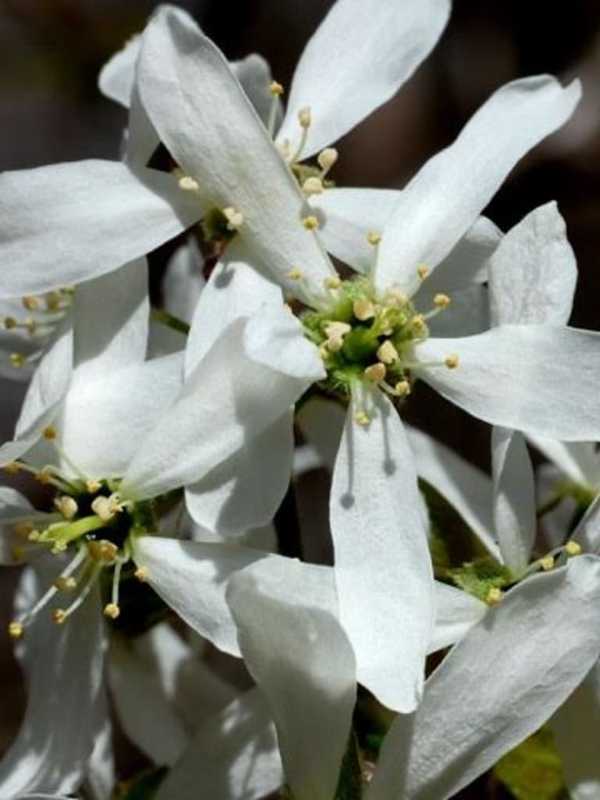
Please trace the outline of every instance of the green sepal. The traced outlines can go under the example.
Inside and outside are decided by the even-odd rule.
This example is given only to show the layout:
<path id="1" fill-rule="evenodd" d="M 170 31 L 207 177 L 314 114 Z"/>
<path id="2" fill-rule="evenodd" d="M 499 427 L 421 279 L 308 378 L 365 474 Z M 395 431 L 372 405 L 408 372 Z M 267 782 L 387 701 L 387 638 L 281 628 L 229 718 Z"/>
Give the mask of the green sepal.
<path id="1" fill-rule="evenodd" d="M 508 788 L 516 800 L 558 800 L 566 795 L 561 759 L 556 749 L 551 730 L 546 726 L 503 757 L 494 768 L 494 776 Z"/>
<path id="2" fill-rule="evenodd" d="M 447 575 L 455 585 L 483 601 L 487 599 L 491 589 L 502 589 L 514 581 L 508 569 L 489 556 L 464 564 L 460 567 L 447 570 Z"/>

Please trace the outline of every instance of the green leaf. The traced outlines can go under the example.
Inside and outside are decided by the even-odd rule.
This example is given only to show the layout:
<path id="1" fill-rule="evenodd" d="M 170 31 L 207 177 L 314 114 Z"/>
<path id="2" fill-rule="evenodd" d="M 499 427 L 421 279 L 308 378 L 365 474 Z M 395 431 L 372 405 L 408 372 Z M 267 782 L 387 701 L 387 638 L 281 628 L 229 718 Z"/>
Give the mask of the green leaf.
<path id="1" fill-rule="evenodd" d="M 561 760 L 556 749 L 551 731 L 548 727 L 544 727 L 502 758 L 494 769 L 494 774 L 511 792 L 517 800 L 557 800 L 563 796 L 565 789 Z"/>

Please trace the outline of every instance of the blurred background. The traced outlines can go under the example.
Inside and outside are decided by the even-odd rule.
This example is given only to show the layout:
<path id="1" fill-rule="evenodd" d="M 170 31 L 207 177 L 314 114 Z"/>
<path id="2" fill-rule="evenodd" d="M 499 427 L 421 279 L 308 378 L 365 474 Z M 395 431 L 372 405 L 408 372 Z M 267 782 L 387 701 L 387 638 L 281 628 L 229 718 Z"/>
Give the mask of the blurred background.
<path id="1" fill-rule="evenodd" d="M 580 280 L 572 322 L 576 326 L 599 329 L 600 257 L 600 5 L 597 0 L 572 0 L 568 3 L 550 3 L 539 0 L 457 0 L 448 29 L 431 57 L 398 96 L 339 142 L 340 159 L 333 175 L 340 186 L 402 187 L 424 160 L 451 141 L 478 106 L 501 84 L 527 74 L 550 72 L 566 80 L 578 75 L 584 83 L 584 99 L 574 119 L 520 163 L 486 212 L 505 231 L 537 205 L 556 199 L 567 222 L 570 239 L 579 260 Z M 149 0 L 0 0 L 0 91 L 0 170 L 15 170 L 66 160 L 117 157 L 121 131 L 126 121 L 124 111 L 101 96 L 95 87 L 99 68 L 133 34 L 141 30 L 148 15 L 159 3 Z M 274 77 L 287 87 L 304 44 L 332 3 L 328 0 L 182 0 L 178 4 L 188 10 L 231 60 L 257 51 L 269 59 Z M 489 431 L 448 406 L 446 415 L 438 413 L 432 413 L 427 402 L 413 404 L 412 419 L 484 467 L 487 463 Z M 23 713 L 20 680 L 8 646 L 0 646 L 0 675 L 8 702 L 0 718 L 0 751 L 7 745 Z M 4 441 L 11 433 L 24 385 L 0 381 L 0 430 Z M 12 587 L 5 578 L 0 630 L 4 630 L 9 615 L 8 602 Z M 2 266 L 3 270 L 20 268 L 18 263 Z"/>

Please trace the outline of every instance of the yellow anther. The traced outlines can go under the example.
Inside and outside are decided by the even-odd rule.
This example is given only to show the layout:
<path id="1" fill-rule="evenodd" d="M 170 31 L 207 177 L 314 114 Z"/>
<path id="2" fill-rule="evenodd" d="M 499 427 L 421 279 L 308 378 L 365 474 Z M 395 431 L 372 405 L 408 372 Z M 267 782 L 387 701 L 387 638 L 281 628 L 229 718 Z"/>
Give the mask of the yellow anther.
<path id="1" fill-rule="evenodd" d="M 101 489 L 101 483 L 95 479 L 91 479 L 86 481 L 86 488 L 89 493 L 93 494 L 97 492 Z"/>
<path id="2" fill-rule="evenodd" d="M 50 311 L 55 311 L 60 308 L 61 300 L 61 295 L 57 292 L 52 291 L 46 294 L 45 299 L 46 308 Z"/>
<path id="3" fill-rule="evenodd" d="M 199 185 L 197 181 L 193 177 L 185 175 L 181 177 L 178 182 L 180 188 L 185 191 L 198 191 Z"/>
<path id="4" fill-rule="evenodd" d="M 24 355 L 19 353 L 11 353 L 9 357 L 12 366 L 16 368 L 21 368 L 26 364 L 26 359 Z"/>
<path id="5" fill-rule="evenodd" d="M 52 614 L 52 619 L 54 623 L 58 625 L 62 625 L 65 621 L 67 617 L 66 611 L 63 609 L 55 609 Z"/>
<path id="6" fill-rule="evenodd" d="M 542 570 L 547 571 L 552 570 L 555 564 L 554 556 L 549 555 L 542 558 L 538 562 Z"/>
<path id="7" fill-rule="evenodd" d="M 403 380 L 396 383 L 394 388 L 397 396 L 402 397 L 408 396 L 411 392 L 411 388 L 410 384 L 407 380 Z"/>
<path id="8" fill-rule="evenodd" d="M 139 581 L 143 583 L 148 579 L 149 575 L 149 571 L 147 567 L 141 566 L 136 569 L 134 573 L 135 578 Z"/>
<path id="9" fill-rule="evenodd" d="M 28 541 L 35 542 L 39 541 L 41 534 L 39 530 L 34 529 L 29 533 L 27 537 Z"/>
<path id="10" fill-rule="evenodd" d="M 325 288 L 330 289 L 338 289 L 342 283 L 341 279 L 337 276 L 331 276 L 324 279 L 324 284 Z"/>
<path id="11" fill-rule="evenodd" d="M 14 329 L 17 325 L 17 320 L 12 317 L 5 317 L 3 321 L 4 328 L 8 330 Z"/>
<path id="12" fill-rule="evenodd" d="M 492 606 L 500 603 L 503 598 L 504 594 L 501 589 L 492 586 L 489 590 L 485 600 L 487 604 Z"/>
<path id="13" fill-rule="evenodd" d="M 379 347 L 377 351 L 377 358 L 385 364 L 389 365 L 395 363 L 399 358 L 399 354 L 395 346 L 390 340 L 385 340 Z"/>
<path id="14" fill-rule="evenodd" d="M 278 97 L 284 95 L 284 87 L 278 82 L 273 80 L 269 85 L 269 90 L 272 95 Z"/>
<path id="15" fill-rule="evenodd" d="M 56 541 L 53 545 L 50 552 L 55 555 L 62 554 L 60 553 L 66 552 L 68 546 L 66 542 L 60 541 Z"/>
<path id="16" fill-rule="evenodd" d="M 49 441 L 54 441 L 57 437 L 57 431 L 55 427 L 50 425 L 43 429 L 42 434 L 45 439 Z"/>
<path id="17" fill-rule="evenodd" d="M 338 160 L 338 151 L 334 148 L 326 148 L 320 152 L 317 158 L 318 163 L 325 175 Z"/>
<path id="18" fill-rule="evenodd" d="M 417 314 L 412 317 L 411 323 L 411 327 L 415 334 L 419 335 L 423 334 L 426 330 L 426 325 L 424 317 L 422 314 Z"/>
<path id="19" fill-rule="evenodd" d="M 227 228 L 232 231 L 239 230 L 244 222 L 244 215 L 239 211 L 232 207 L 227 207 L 221 210 L 227 221 Z"/>
<path id="20" fill-rule="evenodd" d="M 70 520 L 74 518 L 79 510 L 78 505 L 74 498 L 66 495 L 54 499 L 54 504 L 57 510 L 62 514 L 65 519 Z"/>
<path id="21" fill-rule="evenodd" d="M 444 359 L 445 366 L 449 369 L 456 369 L 459 365 L 460 361 L 459 360 L 459 356 L 456 354 L 451 354 Z"/>
<path id="22" fill-rule="evenodd" d="M 312 176 L 306 179 L 302 186 L 302 190 L 305 194 L 309 196 L 314 195 L 321 194 L 324 190 L 323 184 L 320 178 Z"/>
<path id="23" fill-rule="evenodd" d="M 424 264 L 420 264 L 417 268 L 417 273 L 420 280 L 425 280 L 428 276 L 430 274 L 430 270 L 428 266 Z"/>
<path id="24" fill-rule="evenodd" d="M 304 273 L 297 267 L 293 268 L 287 273 L 287 277 L 291 280 L 297 281 L 304 279 Z"/>
<path id="25" fill-rule="evenodd" d="M 403 292 L 397 288 L 393 287 L 386 292 L 386 301 L 388 305 L 397 307 L 401 307 L 407 304 L 409 299 L 407 294 Z"/>
<path id="26" fill-rule="evenodd" d="M 363 373 L 365 378 L 370 381 L 377 383 L 385 379 L 386 373 L 386 368 L 385 364 L 379 362 L 366 368 Z"/>
<path id="27" fill-rule="evenodd" d="M 26 296 L 22 298 L 22 304 L 27 310 L 32 311 L 39 309 L 40 302 L 37 297 L 31 296 Z"/>
<path id="28" fill-rule="evenodd" d="M 572 540 L 571 540 L 566 543 L 564 548 L 567 555 L 571 556 L 575 556 L 581 554 L 582 548 L 580 544 Z"/>
<path id="29" fill-rule="evenodd" d="M 380 242 L 382 238 L 380 234 L 374 231 L 367 232 L 367 242 L 373 246 L 377 246 Z"/>
<path id="30" fill-rule="evenodd" d="M 14 531 L 17 536 L 27 539 L 31 533 L 34 529 L 33 523 L 26 521 L 22 521 L 14 524 Z"/>
<path id="31" fill-rule="evenodd" d="M 118 605 L 114 603 L 109 603 L 105 605 L 103 612 L 105 616 L 113 620 L 118 618 L 120 614 L 120 609 Z"/>
<path id="32" fill-rule="evenodd" d="M 18 462 L 9 462 L 3 466 L 3 469 L 7 475 L 15 475 L 20 472 L 21 468 Z"/>
<path id="33" fill-rule="evenodd" d="M 310 127 L 312 119 L 311 110 L 309 107 L 303 107 L 298 113 L 298 120 L 300 125 L 303 129 L 307 129 Z"/>
<path id="34" fill-rule="evenodd" d="M 335 321 L 326 324 L 324 329 L 327 337 L 325 344 L 327 348 L 330 352 L 338 352 L 342 347 L 344 338 L 351 330 L 351 326 L 347 323 Z"/>
<path id="35" fill-rule="evenodd" d="M 52 473 L 50 469 L 44 466 L 35 476 L 35 480 L 36 480 L 43 485 L 46 485 L 52 482 Z"/>
<path id="36" fill-rule="evenodd" d="M 433 300 L 434 304 L 437 308 L 444 309 L 448 307 L 451 303 L 451 299 L 447 294 L 439 293 L 434 296 Z"/>
<path id="37" fill-rule="evenodd" d="M 303 226 L 308 230 L 315 230 L 319 228 L 319 221 L 317 217 L 313 215 L 310 215 L 303 218 L 302 221 Z"/>
<path id="38" fill-rule="evenodd" d="M 356 318 L 361 321 L 365 321 L 374 317 L 375 315 L 375 306 L 371 301 L 364 299 L 358 299 L 353 302 L 353 313 Z"/>
<path id="39" fill-rule="evenodd" d="M 77 582 L 75 578 L 71 576 L 59 576 L 54 582 L 54 586 L 60 591 L 66 592 L 71 591 L 76 588 Z"/>
<path id="40" fill-rule="evenodd" d="M 18 639 L 22 637 L 24 632 L 24 628 L 22 624 L 16 621 L 11 621 L 8 626 L 8 632 L 10 637 L 14 639 Z"/>
<path id="41" fill-rule="evenodd" d="M 118 555 L 118 547 L 113 543 L 107 540 L 100 540 L 96 541 L 90 541 L 87 545 L 88 553 L 93 560 L 100 562 L 110 563 L 114 561 Z"/>
<path id="42" fill-rule="evenodd" d="M 363 410 L 362 410 L 355 413 L 354 418 L 355 423 L 362 427 L 365 427 L 369 425 L 371 421 L 371 419 L 367 413 Z"/>
<path id="43" fill-rule="evenodd" d="M 119 495 L 116 492 L 107 497 L 101 495 L 95 498 L 91 505 L 92 510 L 102 521 L 107 522 L 111 520 L 116 514 L 122 512 L 124 507 Z"/>

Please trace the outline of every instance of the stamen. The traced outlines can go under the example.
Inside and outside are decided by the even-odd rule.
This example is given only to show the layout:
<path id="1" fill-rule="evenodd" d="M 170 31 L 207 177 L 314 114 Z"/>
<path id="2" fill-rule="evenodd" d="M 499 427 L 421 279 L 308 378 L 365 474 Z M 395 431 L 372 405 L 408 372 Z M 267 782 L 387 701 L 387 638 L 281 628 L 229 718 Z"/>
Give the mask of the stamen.
<path id="1" fill-rule="evenodd" d="M 342 283 L 341 279 L 337 276 L 331 276 L 324 279 L 324 285 L 326 289 L 334 290 L 340 288 Z"/>
<path id="2" fill-rule="evenodd" d="M 85 484 L 87 491 L 93 495 L 101 489 L 101 484 L 98 480 L 92 479 L 88 479 Z"/>
<path id="3" fill-rule="evenodd" d="M 353 328 L 347 323 L 336 321 L 326 324 L 324 329 L 327 337 L 328 337 L 325 343 L 326 348 L 331 352 L 338 352 L 343 346 L 343 339 Z"/>
<path id="4" fill-rule="evenodd" d="M 503 594 L 502 590 L 496 587 L 491 587 L 485 599 L 485 601 L 488 605 L 493 606 L 499 604 L 503 598 Z"/>
<path id="5" fill-rule="evenodd" d="M 54 499 L 54 504 L 58 511 L 62 514 L 65 519 L 70 520 L 74 518 L 78 512 L 79 508 L 77 503 L 73 497 L 66 495 Z"/>
<path id="6" fill-rule="evenodd" d="M 319 228 L 319 221 L 317 217 L 313 215 L 309 215 L 302 219 L 302 223 L 305 228 L 310 231 L 315 230 Z"/>
<path id="7" fill-rule="evenodd" d="M 324 189 L 321 179 L 313 176 L 305 180 L 302 186 L 302 190 L 307 196 L 316 195 L 323 193 Z"/>
<path id="8" fill-rule="evenodd" d="M 389 365 L 399 360 L 399 354 L 395 346 L 390 340 L 387 340 L 381 344 L 377 351 L 377 358 L 385 364 Z"/>
<path id="9" fill-rule="evenodd" d="M 101 566 L 93 566 L 87 579 L 79 595 L 67 609 L 56 609 L 53 613 L 52 618 L 55 623 L 59 625 L 63 624 L 85 601 L 93 588 L 100 573 Z"/>
<path id="10" fill-rule="evenodd" d="M 272 98 L 268 122 L 268 131 L 271 138 L 274 138 L 278 109 L 279 109 L 279 99 L 284 93 L 283 85 L 273 80 L 269 86 L 269 90 L 272 96 Z"/>
<path id="11" fill-rule="evenodd" d="M 381 234 L 374 231 L 367 232 L 367 242 L 371 245 L 375 247 L 381 242 Z"/>
<path id="12" fill-rule="evenodd" d="M 417 267 L 417 273 L 420 280 L 423 281 L 429 276 L 430 270 L 428 266 L 424 264 L 422 264 Z"/>
<path id="13" fill-rule="evenodd" d="M 119 590 L 121 571 L 126 559 L 118 559 L 115 564 L 114 568 L 112 581 L 111 602 L 106 605 L 104 609 L 104 615 L 112 619 L 117 619 L 120 614 L 119 599 Z"/>
<path id="14" fill-rule="evenodd" d="M 3 320 L 3 325 L 6 330 L 10 330 L 15 328 L 19 325 L 16 319 L 12 317 L 5 317 Z"/>
<path id="15" fill-rule="evenodd" d="M 18 353 L 10 353 L 9 359 L 13 367 L 18 368 L 23 368 L 27 361 L 26 357 L 22 354 Z"/>
<path id="16" fill-rule="evenodd" d="M 395 287 L 391 287 L 393 288 L 388 289 L 385 296 L 385 299 L 388 305 L 399 307 L 405 306 L 409 301 L 408 295 Z"/>
<path id="17" fill-rule="evenodd" d="M 297 281 L 298 280 L 302 280 L 304 277 L 304 273 L 300 269 L 295 267 L 290 270 L 287 274 L 287 277 L 291 280 Z"/>
<path id="18" fill-rule="evenodd" d="M 143 583 L 146 582 L 149 576 L 149 572 L 148 568 L 144 566 L 141 566 L 136 569 L 134 573 L 134 577 L 139 581 Z"/>
<path id="19" fill-rule="evenodd" d="M 240 229 L 244 222 L 244 215 L 233 207 L 227 207 L 221 210 L 227 221 L 227 229 L 231 231 L 236 231 Z"/>
<path id="20" fill-rule="evenodd" d="M 367 413 L 363 410 L 358 410 L 354 415 L 354 419 L 355 423 L 362 427 L 366 427 L 371 423 L 371 419 Z"/>
<path id="21" fill-rule="evenodd" d="M 11 621 L 8 627 L 8 632 L 10 637 L 14 639 L 18 639 L 22 637 L 24 632 L 24 629 L 22 624 L 16 621 Z"/>
<path id="22" fill-rule="evenodd" d="M 553 556 L 549 555 L 539 559 L 539 565 L 543 571 L 548 571 L 552 570 L 555 564 L 555 560 L 554 560 Z"/>
<path id="23" fill-rule="evenodd" d="M 375 315 L 375 308 L 372 302 L 366 299 L 359 299 L 354 301 L 353 306 L 353 313 L 356 318 L 361 321 L 365 321 L 374 317 Z"/>
<path id="24" fill-rule="evenodd" d="M 379 382 L 384 380 L 386 375 L 386 365 L 380 362 L 365 368 L 363 375 L 366 379 L 375 383 L 379 383 Z"/>
<path id="25" fill-rule="evenodd" d="M 571 540 L 566 543 L 564 547 L 565 551 L 568 556 L 576 556 L 582 553 L 582 549 L 580 544 L 572 540 Z"/>
<path id="26" fill-rule="evenodd" d="M 320 152 L 317 158 L 318 163 L 321 168 L 320 176 L 323 180 L 338 159 L 338 151 L 333 148 L 326 148 Z"/>
<path id="27" fill-rule="evenodd" d="M 22 298 L 22 303 L 25 309 L 30 310 L 28 311 L 33 311 L 38 309 L 40 305 L 39 299 L 33 296 L 26 296 Z"/>
<path id="28" fill-rule="evenodd" d="M 199 184 L 194 178 L 190 176 L 184 175 L 179 179 L 178 184 L 181 189 L 185 191 L 194 192 L 199 191 Z"/>
<path id="29" fill-rule="evenodd" d="M 451 354 L 445 358 L 444 362 L 445 366 L 449 369 L 454 369 L 458 368 L 459 364 L 459 356 L 456 354 Z"/>
<path id="30" fill-rule="evenodd" d="M 312 121 L 310 108 L 306 107 L 301 109 L 298 113 L 298 120 L 302 130 L 300 142 L 296 151 L 290 160 L 292 164 L 298 162 L 306 144 L 308 133 L 308 131 Z"/>
<path id="31" fill-rule="evenodd" d="M 96 562 L 108 564 L 115 562 L 117 559 L 119 550 L 116 545 L 108 540 L 101 540 L 97 541 L 91 541 L 87 543 L 87 549 L 90 557 Z"/>
<path id="32" fill-rule="evenodd" d="M 434 304 L 437 308 L 444 309 L 448 307 L 451 302 L 451 298 L 447 294 L 439 293 L 434 296 L 433 300 Z"/>

